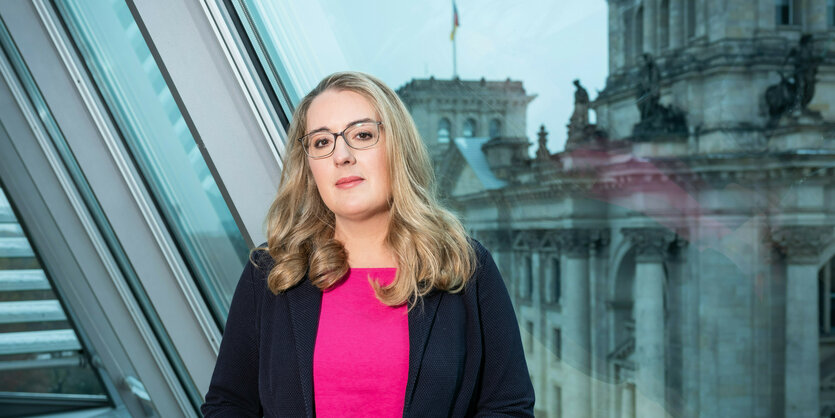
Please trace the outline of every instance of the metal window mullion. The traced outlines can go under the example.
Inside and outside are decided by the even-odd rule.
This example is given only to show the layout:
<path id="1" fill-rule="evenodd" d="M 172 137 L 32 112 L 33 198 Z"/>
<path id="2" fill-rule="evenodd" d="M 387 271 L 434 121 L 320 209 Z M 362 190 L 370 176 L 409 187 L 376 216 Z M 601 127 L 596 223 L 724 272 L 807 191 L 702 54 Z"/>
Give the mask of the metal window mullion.
<path id="1" fill-rule="evenodd" d="M 182 356 L 190 379 L 201 383 L 211 371 L 206 365 L 211 363 L 218 349 L 220 333 L 190 276 L 129 157 L 119 140 L 85 73 L 81 70 L 80 60 L 73 52 L 51 9 L 43 0 L 30 3 L 3 3 L 0 7 L 4 14 L 26 21 L 16 25 L 29 51 L 28 64 L 44 92 L 44 98 L 53 110 L 61 114 L 56 120 L 64 131 L 85 132 L 74 137 L 66 136 L 72 144 L 77 158 L 82 155 L 87 159 L 87 165 L 80 159 L 85 171 L 97 166 L 93 173 L 107 173 L 106 179 L 100 178 L 91 186 L 97 196 L 107 196 L 109 191 L 116 191 L 122 202 L 129 202 L 126 213 L 113 212 L 118 205 L 104 201 L 102 208 L 107 214 L 125 249 L 127 256 L 138 269 L 168 272 L 162 275 L 139 277 L 146 289 L 156 288 L 156 295 L 148 294 L 156 309 L 165 308 L 176 311 L 176 315 L 160 318 Z M 167 357 L 162 351 L 156 350 L 154 358 L 168 385 L 174 385 L 167 389 L 150 387 L 150 392 L 175 397 L 179 414 L 194 414 L 194 406 L 183 393 L 180 382 L 170 368 Z M 145 340 L 150 350 L 155 349 L 156 338 L 150 330 L 146 330 Z M 142 231 L 142 242 L 133 242 L 133 237 L 124 235 L 125 231 Z M 132 296 L 130 288 L 119 289 L 127 297 Z M 133 315 L 142 314 L 141 310 L 135 305 Z M 207 382 L 196 389 L 204 393 Z M 97 160 L 91 160 L 91 156 L 105 156 Z M 47 79 L 43 74 L 55 74 Z M 200 332 L 202 338 L 192 338 Z M 143 264 L 154 264 L 150 268 Z"/>
<path id="2" fill-rule="evenodd" d="M 122 179 L 126 182 L 129 191 L 134 201 L 138 206 L 146 224 L 149 228 L 171 271 L 177 279 L 177 284 L 184 295 L 202 330 L 215 353 L 219 350 L 219 332 L 200 294 L 163 221 L 131 161 L 127 151 L 124 147 L 116 130 L 110 123 L 107 113 L 99 102 L 92 83 L 81 69 L 81 64 L 72 52 L 50 9 L 45 0 L 34 0 L 33 3 L 43 24 L 47 29 L 53 44 L 60 54 L 64 67 L 76 82 L 77 91 L 83 99 L 86 110 L 93 119 L 112 160 L 118 168 Z"/>
<path id="3" fill-rule="evenodd" d="M 29 127 L 38 147 L 55 177 L 74 214 L 93 246 L 94 250 L 119 294 L 123 307 L 128 310 L 137 330 L 145 341 L 157 360 L 165 358 L 159 352 L 153 353 L 155 347 L 153 335 L 131 293 L 122 280 L 118 268 L 115 264 L 85 206 L 57 153 L 52 147 L 44 132 L 39 127 L 40 123 L 37 117 L 29 106 L 25 94 L 16 82 L 10 65 L 0 53 L 0 72 Z M 120 369 L 120 373 L 111 377 L 119 378 L 131 374 L 134 368 L 118 363 L 113 364 Z M 56 281 L 56 289 L 61 293 L 65 293 L 69 290 L 64 282 Z M 48 270 L 61 271 L 63 266 L 46 264 Z M 84 305 L 72 305 L 71 310 L 85 310 L 90 308 Z M 96 350 L 106 352 L 113 349 L 108 347 L 98 346 Z M 22 219 L 24 223 L 33 219 Z M 26 161 L 25 157 L 21 156 L 21 160 Z M 13 135 L 5 134 L 11 139 Z M 33 225 L 39 222 L 28 222 Z M 44 223 L 44 218 L 39 220 Z M 71 238 L 68 242 L 74 242 Z"/>
<path id="4" fill-rule="evenodd" d="M 236 41 L 235 34 L 229 29 L 221 8 L 212 0 L 164 3 L 141 0 L 127 0 L 128 4 L 152 54 L 155 58 L 177 104 L 210 170 L 221 193 L 247 242 L 252 246 L 266 240 L 263 223 L 266 212 L 275 195 L 281 170 L 279 156 L 281 149 L 283 129 L 270 120 L 269 108 Z"/>
<path id="5" fill-rule="evenodd" d="M 208 22 L 214 31 L 218 41 L 227 57 L 231 69 L 234 73 L 242 90 L 247 93 L 246 98 L 251 110 L 259 119 L 264 136 L 273 151 L 273 155 L 280 167 L 286 138 L 286 131 L 278 123 L 278 117 L 276 113 L 280 109 L 274 109 L 265 99 L 266 93 L 262 84 L 257 82 L 252 69 L 253 63 L 241 53 L 242 45 L 241 34 L 231 30 L 229 17 L 226 8 L 219 4 L 220 0 L 203 0 L 203 9 Z M 285 115 L 288 121 L 291 115 Z M 287 106 L 291 106 L 288 102 Z"/>

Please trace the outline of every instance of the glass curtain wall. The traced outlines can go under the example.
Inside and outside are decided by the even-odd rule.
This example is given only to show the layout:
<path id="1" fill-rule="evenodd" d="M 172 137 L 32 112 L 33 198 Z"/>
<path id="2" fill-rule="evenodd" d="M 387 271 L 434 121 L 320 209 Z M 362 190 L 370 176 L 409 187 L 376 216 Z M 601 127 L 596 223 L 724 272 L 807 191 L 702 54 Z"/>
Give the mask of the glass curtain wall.
<path id="1" fill-rule="evenodd" d="M 82 169 L 76 160 L 61 130 L 57 124 L 38 87 L 22 58 L 4 24 L 0 24 L 0 45 L 13 68 L 55 149 L 78 190 L 84 202 L 132 291 L 145 317 L 151 325 L 158 341 L 163 348 L 195 405 L 201 402 L 194 384 L 186 372 L 182 362 L 136 274 L 88 182 Z M 23 270 L 24 275 L 17 271 L 8 271 L 4 280 L 9 280 L 4 290 L 22 291 L 25 300 L 40 294 L 49 299 L 52 292 L 43 272 L 38 274 L 36 270 Z M 68 321 L 64 314 L 56 316 L 57 301 L 49 300 L 35 304 L 27 301 L 24 309 L 25 317 L 32 321 L 27 324 L 34 329 L 50 329 L 61 325 L 52 321 Z M 54 412 L 61 410 L 60 404 L 69 408 L 80 405 L 102 405 L 101 394 L 77 402 L 71 399 L 52 399 L 42 396 L 14 399 L 14 414 L 23 414 L 23 409 L 39 405 L 49 406 L 51 402 L 57 402 Z M 42 362 L 44 367 L 55 368 L 56 375 L 61 375 L 64 366 L 77 363 L 82 367 L 89 367 L 89 359 L 82 356 L 72 356 L 72 351 L 63 353 L 71 357 Z M 53 386 L 59 388 L 63 387 L 90 386 L 87 375 L 72 371 L 64 372 L 65 378 Z M 68 330 L 64 330 L 64 340 L 54 339 L 57 344 L 68 344 L 80 351 L 79 341 Z M 38 337 L 19 347 L 31 347 L 38 351 L 40 346 L 52 344 L 49 338 Z M 10 372 L 8 378 L 21 383 L 49 385 L 49 381 L 41 382 L 36 378 L 22 378 Z M 11 209 L 6 200 L 7 222 L 15 222 Z M 52 353 L 46 352 L 38 355 L 39 360 L 49 359 Z M 35 265 L 38 261 L 25 258 L 19 261 Z M 44 306 L 51 307 L 51 311 L 41 311 Z M 6 343 L 17 344 L 13 339 L 7 339 Z M 12 371 L 16 367 L 14 363 L 7 368 Z M 14 292 L 6 295 L 11 298 L 16 297 Z M 42 364 L 34 362 L 22 363 L 32 365 Z M 137 380 L 137 388 L 142 386 Z M 25 257 L 35 257 L 31 254 Z"/>
<path id="2" fill-rule="evenodd" d="M 121 132 L 181 250 L 220 324 L 224 324 L 233 290 L 248 254 L 248 248 L 209 168 L 169 88 L 125 2 L 116 0 L 100 0 L 90 1 L 60 0 L 55 2 Z"/>

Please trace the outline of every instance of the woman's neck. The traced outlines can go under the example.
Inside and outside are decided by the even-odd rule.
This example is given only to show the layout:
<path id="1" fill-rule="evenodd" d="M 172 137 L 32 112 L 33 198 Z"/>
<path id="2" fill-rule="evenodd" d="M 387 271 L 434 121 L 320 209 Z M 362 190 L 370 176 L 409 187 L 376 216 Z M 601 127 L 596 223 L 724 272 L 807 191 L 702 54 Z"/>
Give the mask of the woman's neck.
<path id="1" fill-rule="evenodd" d="M 342 243 L 348 254 L 348 262 L 350 267 L 355 268 L 384 267 L 397 267 L 396 258 L 386 243 L 386 238 L 388 231 L 389 219 L 388 212 L 378 216 L 357 221 L 338 217 L 335 219 L 334 238 Z"/>

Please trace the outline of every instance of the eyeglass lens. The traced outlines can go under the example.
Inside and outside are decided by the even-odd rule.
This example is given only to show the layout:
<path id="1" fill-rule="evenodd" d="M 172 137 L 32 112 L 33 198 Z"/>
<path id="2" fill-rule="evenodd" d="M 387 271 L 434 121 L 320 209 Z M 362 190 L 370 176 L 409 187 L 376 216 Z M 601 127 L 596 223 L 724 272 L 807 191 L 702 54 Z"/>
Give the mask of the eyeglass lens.
<path id="1" fill-rule="evenodd" d="M 380 135 L 379 131 L 379 127 L 377 123 L 359 123 L 346 128 L 341 135 L 350 147 L 356 149 L 362 149 L 371 147 L 377 143 Z M 306 152 L 309 156 L 314 158 L 324 156 L 330 154 L 334 149 L 337 134 L 324 131 L 308 135 L 303 142 Z"/>

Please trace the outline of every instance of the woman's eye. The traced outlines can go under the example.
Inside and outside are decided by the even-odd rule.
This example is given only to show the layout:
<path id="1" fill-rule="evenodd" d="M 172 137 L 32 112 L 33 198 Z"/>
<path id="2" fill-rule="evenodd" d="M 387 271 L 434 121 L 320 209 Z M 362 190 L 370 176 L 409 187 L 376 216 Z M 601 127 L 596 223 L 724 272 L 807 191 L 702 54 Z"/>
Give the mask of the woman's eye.
<path id="1" fill-rule="evenodd" d="M 355 139 L 360 140 L 368 140 L 373 139 L 373 135 L 374 134 L 369 131 L 358 131 L 354 136 Z"/>
<path id="2" fill-rule="evenodd" d="M 314 148 L 322 148 L 328 146 L 330 139 L 331 138 L 321 137 L 323 138 L 318 138 L 313 140 L 313 144 L 312 142 Z"/>

